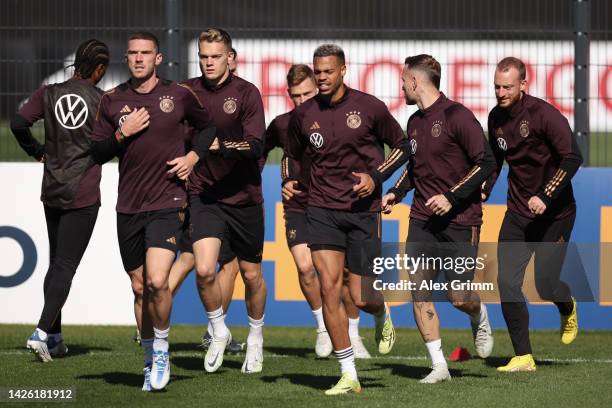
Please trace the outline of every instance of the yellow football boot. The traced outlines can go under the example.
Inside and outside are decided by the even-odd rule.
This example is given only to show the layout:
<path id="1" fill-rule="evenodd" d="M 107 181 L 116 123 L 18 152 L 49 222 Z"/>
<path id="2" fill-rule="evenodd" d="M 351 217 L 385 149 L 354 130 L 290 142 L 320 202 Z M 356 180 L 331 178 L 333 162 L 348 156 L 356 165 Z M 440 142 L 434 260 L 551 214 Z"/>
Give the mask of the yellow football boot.
<path id="1" fill-rule="evenodd" d="M 572 343 L 578 335 L 577 303 L 573 297 L 572 299 L 573 305 L 573 309 L 570 315 L 567 316 L 561 315 L 561 325 L 560 329 L 561 339 L 562 343 L 567 345 Z"/>
<path id="2" fill-rule="evenodd" d="M 511 359 L 507 365 L 496 368 L 498 372 L 523 372 L 536 371 L 536 365 L 534 360 L 532 354 L 525 354 L 527 355 L 516 356 Z"/>
<path id="3" fill-rule="evenodd" d="M 346 394 L 352 392 L 359 394 L 363 391 L 358 380 L 354 380 L 348 373 L 344 373 L 336 385 L 329 389 L 325 391 L 325 395 L 337 395 Z"/>

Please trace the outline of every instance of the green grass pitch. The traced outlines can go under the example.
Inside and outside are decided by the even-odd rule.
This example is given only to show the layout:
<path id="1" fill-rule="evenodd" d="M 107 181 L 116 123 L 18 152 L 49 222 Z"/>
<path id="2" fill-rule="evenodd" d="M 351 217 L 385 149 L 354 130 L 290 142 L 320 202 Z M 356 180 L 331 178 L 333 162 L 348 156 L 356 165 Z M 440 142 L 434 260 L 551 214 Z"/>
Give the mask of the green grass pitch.
<path id="1" fill-rule="evenodd" d="M 45 364 L 39 362 L 25 348 L 25 341 L 34 326 L 0 325 L 0 387 L 23 388 L 54 388 L 71 387 L 76 389 L 76 401 L 67 406 L 107 407 L 253 407 L 382 406 L 438 407 L 569 406 L 609 406 L 612 401 L 611 379 L 612 375 L 612 332 L 581 332 L 573 345 L 563 346 L 556 332 L 538 331 L 532 332 L 532 342 L 538 367 L 535 373 L 500 374 L 495 371 L 496 366 L 506 362 L 512 351 L 507 332 L 495 331 L 495 346 L 492 357 L 486 360 L 476 358 L 466 362 L 449 363 L 453 381 L 434 385 L 422 385 L 417 382 L 429 371 L 426 351 L 418 334 L 414 329 L 398 329 L 396 346 L 389 356 L 378 356 L 375 352 L 372 329 L 361 329 L 366 345 L 374 357 L 370 360 L 358 360 L 357 364 L 363 391 L 361 395 L 327 397 L 322 393 L 339 379 L 339 366 L 335 358 L 315 359 L 313 348 L 315 329 L 265 327 L 264 370 L 261 374 L 246 375 L 239 372 L 244 355 L 227 356 L 222 367 L 217 373 L 209 374 L 203 371 L 202 351 L 197 347 L 203 328 L 195 326 L 176 326 L 171 328 L 171 381 L 165 391 L 156 393 L 142 393 L 142 351 L 132 340 L 134 328 L 122 326 L 68 326 L 63 330 L 70 355 Z M 467 330 L 443 330 L 443 347 L 447 356 L 455 346 L 463 345 L 473 352 L 471 333 Z M 245 340 L 247 328 L 233 327 L 234 338 Z M 38 404 L 27 403 L 18 406 L 43 406 Z"/>

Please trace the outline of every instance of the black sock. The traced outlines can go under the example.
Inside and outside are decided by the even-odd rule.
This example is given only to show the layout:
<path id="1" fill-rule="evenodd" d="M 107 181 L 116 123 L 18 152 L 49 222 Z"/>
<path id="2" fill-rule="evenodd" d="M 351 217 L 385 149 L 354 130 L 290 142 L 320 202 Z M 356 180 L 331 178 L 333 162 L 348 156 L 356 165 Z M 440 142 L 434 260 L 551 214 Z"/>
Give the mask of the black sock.
<path id="1" fill-rule="evenodd" d="M 569 316 L 573 311 L 574 307 L 574 305 L 573 301 L 568 301 L 570 302 L 555 302 L 560 314 L 565 316 Z"/>

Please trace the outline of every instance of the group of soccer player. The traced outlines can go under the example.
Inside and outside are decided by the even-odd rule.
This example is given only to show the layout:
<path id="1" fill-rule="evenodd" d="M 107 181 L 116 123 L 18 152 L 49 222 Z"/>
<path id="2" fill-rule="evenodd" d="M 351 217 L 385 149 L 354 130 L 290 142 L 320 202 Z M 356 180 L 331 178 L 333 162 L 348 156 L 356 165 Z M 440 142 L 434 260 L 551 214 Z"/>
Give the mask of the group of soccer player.
<path id="1" fill-rule="evenodd" d="M 44 164 L 42 194 L 50 246 L 50 263 L 44 286 L 44 307 L 38 326 L 26 344 L 43 362 L 68 352 L 61 335 L 61 309 L 68 296 L 71 282 L 92 234 L 100 202 L 100 165 L 119 156 L 117 230 L 121 258 L 134 292 L 134 310 L 144 355 L 144 391 L 165 389 L 170 377 L 169 328 L 172 300 L 188 272 L 195 268 L 197 288 L 209 322 L 204 367 L 208 373 L 218 370 L 233 339 L 225 321 L 238 272 L 244 281 L 249 328 L 242 373 L 263 371 L 263 333 L 266 287 L 261 267 L 264 238 L 264 213 L 260 175 L 269 152 L 276 147 L 282 147 L 281 177 L 287 242 L 298 269 L 300 286 L 317 322 L 316 356 L 328 357 L 333 350 L 341 365 L 341 379 L 326 392 L 327 396 L 361 391 L 354 358 L 370 358 L 358 334 L 359 310 L 374 315 L 375 339 L 380 354 L 389 354 L 397 338 L 382 292 L 373 288 L 372 261 L 381 254 L 381 212 L 387 213 L 414 188 L 406 253 L 413 255 L 440 253 L 449 256 L 477 256 L 483 201 L 487 200 L 505 159 L 510 168 L 508 206 L 498 241 L 518 243 L 509 250 L 499 246 L 499 283 L 503 311 L 516 356 L 497 371 L 535 371 L 528 331 L 529 317 L 521 289 L 526 265 L 535 251 L 537 285 L 541 298 L 555 302 L 560 312 L 562 341 L 569 345 L 578 334 L 576 304 L 567 285 L 560 281 L 560 272 L 575 217 L 575 205 L 570 182 L 582 160 L 567 120 L 551 105 L 526 93 L 525 64 L 513 57 L 504 58 L 495 69 L 495 92 L 498 103 L 489 116 L 489 142 L 472 112 L 440 93 L 441 65 L 430 55 L 406 57 L 401 81 L 406 103 L 419 108 L 408 120 L 407 136 L 381 100 L 344 84 L 347 69 L 343 50 L 335 44 L 323 44 L 314 51 L 313 66 L 293 65 L 287 75 L 288 94 L 296 107 L 265 126 L 263 103 L 257 87 L 235 74 L 236 53 L 230 35 L 222 29 L 208 29 L 199 36 L 199 58 L 202 76 L 178 83 L 160 78 L 155 71 L 163 61 L 155 35 L 142 31 L 128 37 L 126 59 L 131 79 L 104 94 L 96 87 L 109 63 L 109 49 L 97 39 L 84 42 L 76 52 L 73 79 L 38 89 L 10 123 L 23 150 Z M 451 378 L 442 349 L 439 319 L 429 290 L 413 291 L 414 317 L 432 361 L 432 370 L 420 383 L 437 383 Z M 486 308 L 474 291 L 448 291 L 448 300 L 469 316 L 477 355 L 485 359 L 492 353 L 493 339 Z M 38 143 L 29 130 L 38 119 L 45 119 L 45 145 Z M 394 186 L 382 197 L 382 183 L 403 165 L 405 169 Z M 446 280 L 472 280 L 475 273 L 443 270 Z M 410 278 L 416 281 L 435 280 L 439 270 L 422 269 Z M 82 103 L 85 117 L 77 127 L 78 118 L 61 112 L 76 110 Z"/>

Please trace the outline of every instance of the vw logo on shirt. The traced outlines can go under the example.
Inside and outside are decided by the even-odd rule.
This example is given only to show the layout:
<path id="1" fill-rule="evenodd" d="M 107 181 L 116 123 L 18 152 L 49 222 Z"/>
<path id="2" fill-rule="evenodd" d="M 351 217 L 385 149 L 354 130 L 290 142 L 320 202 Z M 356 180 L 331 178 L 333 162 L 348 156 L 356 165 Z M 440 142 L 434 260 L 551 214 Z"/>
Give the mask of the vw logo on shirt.
<path id="1" fill-rule="evenodd" d="M 82 126 L 88 118 L 88 107 L 84 100 L 81 96 L 74 94 L 66 94 L 58 99 L 55 105 L 55 116 L 59 123 L 66 129 L 76 129 Z"/>
<path id="2" fill-rule="evenodd" d="M 316 148 L 318 149 L 322 146 L 324 142 L 323 137 L 320 133 L 316 132 L 311 134 L 309 139 L 311 144 Z"/>
<path id="3" fill-rule="evenodd" d="M 497 138 L 497 142 L 500 149 L 504 151 L 508 150 L 507 149 L 507 142 L 502 138 Z"/>

